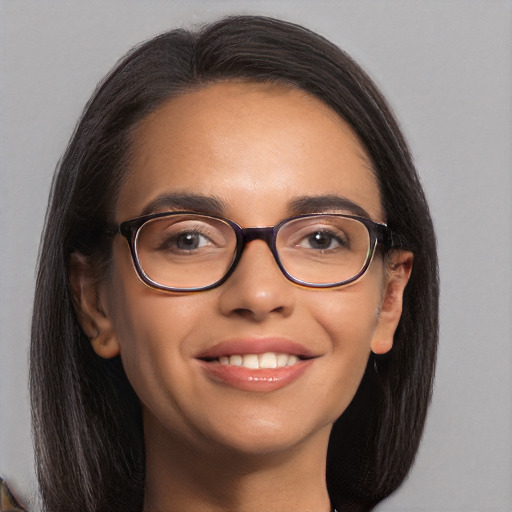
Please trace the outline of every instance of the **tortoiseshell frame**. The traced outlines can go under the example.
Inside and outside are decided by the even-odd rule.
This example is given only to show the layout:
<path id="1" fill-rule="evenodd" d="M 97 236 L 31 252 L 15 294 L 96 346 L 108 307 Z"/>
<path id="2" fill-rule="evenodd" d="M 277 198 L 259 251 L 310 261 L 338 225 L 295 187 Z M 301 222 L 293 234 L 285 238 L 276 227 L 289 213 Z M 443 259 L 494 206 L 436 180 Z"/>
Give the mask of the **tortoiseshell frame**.
<path id="1" fill-rule="evenodd" d="M 381 244 L 387 249 L 393 248 L 397 246 L 393 233 L 387 225 L 375 222 L 367 218 L 352 215 L 327 213 L 305 214 L 285 219 L 274 226 L 268 227 L 255 227 L 243 228 L 231 220 L 219 216 L 202 214 L 192 211 L 177 211 L 151 214 L 125 221 L 119 225 L 118 232 L 128 241 L 134 266 L 140 279 L 148 286 L 161 290 L 173 292 L 195 292 L 208 290 L 219 286 L 226 281 L 233 272 L 241 258 L 245 245 L 250 242 L 258 239 L 266 242 L 278 266 L 285 277 L 293 283 L 310 288 L 329 288 L 342 286 L 352 283 L 364 275 L 371 263 L 377 244 Z M 222 221 L 229 225 L 235 233 L 237 241 L 233 261 L 224 276 L 215 282 L 206 286 L 187 288 L 178 288 L 162 285 L 154 281 L 146 275 L 140 264 L 136 249 L 137 236 L 140 229 L 146 222 L 157 218 L 184 215 L 195 215 Z M 310 283 L 299 280 L 289 274 L 282 265 L 276 246 L 276 239 L 278 231 L 287 223 L 297 219 L 323 216 L 321 215 L 336 216 L 352 219 L 361 222 L 368 230 L 370 241 L 366 261 L 358 273 L 349 279 L 340 282 L 330 283 Z"/>

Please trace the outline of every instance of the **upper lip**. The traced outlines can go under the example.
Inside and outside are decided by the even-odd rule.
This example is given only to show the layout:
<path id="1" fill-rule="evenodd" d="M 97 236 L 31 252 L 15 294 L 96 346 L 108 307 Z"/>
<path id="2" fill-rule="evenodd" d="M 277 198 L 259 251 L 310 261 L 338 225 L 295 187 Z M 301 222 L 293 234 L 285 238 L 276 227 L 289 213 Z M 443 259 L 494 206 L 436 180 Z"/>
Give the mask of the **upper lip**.
<path id="1" fill-rule="evenodd" d="M 294 355 L 302 359 L 309 359 L 318 356 L 309 349 L 296 341 L 281 337 L 249 337 L 247 338 L 233 338 L 222 341 L 202 351 L 195 356 L 197 359 L 210 360 L 225 356 L 252 354 L 261 354 L 270 352 Z"/>

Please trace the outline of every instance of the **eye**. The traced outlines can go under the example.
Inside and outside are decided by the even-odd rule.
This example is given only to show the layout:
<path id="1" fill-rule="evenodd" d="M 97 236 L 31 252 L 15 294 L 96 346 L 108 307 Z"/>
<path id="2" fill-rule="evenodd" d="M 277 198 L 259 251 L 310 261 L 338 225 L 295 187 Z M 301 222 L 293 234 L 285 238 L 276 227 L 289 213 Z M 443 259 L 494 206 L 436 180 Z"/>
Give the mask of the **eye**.
<path id="1" fill-rule="evenodd" d="M 165 251 L 177 254 L 181 254 L 194 253 L 203 249 L 215 247 L 219 245 L 220 241 L 215 242 L 212 238 L 206 234 L 204 230 L 190 229 L 177 230 L 171 230 L 162 232 L 156 249 L 160 251 Z"/>
<path id="2" fill-rule="evenodd" d="M 325 230 L 318 230 L 302 238 L 298 245 L 300 247 L 318 250 L 331 250 L 348 245 L 345 240 L 337 233 L 331 231 Z"/>
<path id="3" fill-rule="evenodd" d="M 207 237 L 199 232 L 195 231 L 181 233 L 172 237 L 166 241 L 166 245 L 175 245 L 176 248 L 180 250 L 192 250 L 197 249 L 204 246 L 211 245 Z"/>
<path id="4" fill-rule="evenodd" d="M 193 258 L 198 259 L 206 257 L 212 258 L 221 253 L 232 250 L 236 244 L 236 235 L 228 224 L 213 218 L 192 214 L 172 215 L 155 218 L 142 225 L 137 237 L 137 249 L 139 256 L 143 254 L 147 255 L 151 254 L 155 257 L 164 257 L 183 261 L 187 258 Z"/>

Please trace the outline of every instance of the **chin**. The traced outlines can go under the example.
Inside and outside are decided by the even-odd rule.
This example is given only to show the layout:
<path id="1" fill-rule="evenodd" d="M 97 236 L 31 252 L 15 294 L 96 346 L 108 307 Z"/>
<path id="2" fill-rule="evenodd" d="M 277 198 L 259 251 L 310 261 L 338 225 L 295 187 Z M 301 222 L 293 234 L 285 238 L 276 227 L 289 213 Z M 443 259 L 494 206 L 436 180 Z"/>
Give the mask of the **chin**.
<path id="1" fill-rule="evenodd" d="M 207 438 L 207 445 L 211 448 L 216 447 L 215 451 L 244 459 L 248 457 L 257 457 L 281 456 L 312 445 L 319 446 L 314 440 L 316 439 L 320 445 L 326 449 L 333 421 L 338 417 L 322 419 L 316 422 L 307 422 L 303 415 L 294 415 L 289 413 L 266 415 L 261 414 L 247 418 L 238 416 L 215 426 L 210 424 L 208 431 L 204 433 Z"/>

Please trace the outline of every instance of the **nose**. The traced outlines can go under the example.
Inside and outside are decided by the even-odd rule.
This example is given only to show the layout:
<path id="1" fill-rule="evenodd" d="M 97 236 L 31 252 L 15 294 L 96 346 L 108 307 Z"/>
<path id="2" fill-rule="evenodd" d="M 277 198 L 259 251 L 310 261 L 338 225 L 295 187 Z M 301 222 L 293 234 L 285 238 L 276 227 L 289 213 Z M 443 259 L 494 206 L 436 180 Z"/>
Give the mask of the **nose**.
<path id="1" fill-rule="evenodd" d="M 241 259 L 233 273 L 219 289 L 221 293 L 220 302 L 220 307 L 223 314 L 229 316 L 242 316 L 257 322 L 263 321 L 271 315 L 280 315 L 287 318 L 292 312 L 295 305 L 296 287 L 283 275 L 276 262 L 269 247 L 265 241 L 256 239 L 246 243 Z"/>

